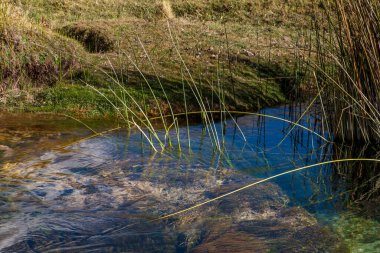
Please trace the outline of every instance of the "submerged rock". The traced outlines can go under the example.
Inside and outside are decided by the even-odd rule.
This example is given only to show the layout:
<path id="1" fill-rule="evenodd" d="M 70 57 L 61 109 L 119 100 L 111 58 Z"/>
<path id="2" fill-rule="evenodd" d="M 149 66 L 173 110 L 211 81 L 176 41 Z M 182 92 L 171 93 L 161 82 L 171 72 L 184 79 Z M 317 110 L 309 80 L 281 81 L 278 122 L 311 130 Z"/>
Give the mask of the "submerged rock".
<path id="1" fill-rule="evenodd" d="M 191 252 L 266 252 L 270 251 L 277 252 L 349 252 L 341 239 L 328 229 L 319 225 L 314 217 L 304 209 L 300 207 L 288 207 L 288 197 L 283 194 L 280 188 L 276 185 L 272 183 L 264 183 L 252 188 L 227 197 L 214 204 L 213 210 L 209 210 L 195 214 L 191 224 L 199 224 L 198 232 L 203 229 L 202 233 L 203 237 L 198 244 Z M 239 188 L 239 184 L 235 184 L 237 175 L 225 180 L 230 183 L 217 190 L 223 193 Z M 246 185 L 252 182 L 252 178 L 240 176 L 239 183 Z M 185 221 L 180 223 L 185 226 Z M 204 220 L 202 223 L 196 220 Z M 219 218 L 215 221 L 213 217 Z"/>
<path id="2" fill-rule="evenodd" d="M 19 209 L 8 222 L 2 221 L 3 227 L 13 224 L 25 225 L 20 220 L 28 220 L 28 231 L 22 231 L 13 242 L 7 240 L 7 246 L 3 245 L 6 250 L 13 252 L 47 251 L 53 249 L 69 249 L 73 252 L 99 251 L 168 252 L 263 252 L 271 251 L 282 252 L 332 252 L 343 248 L 339 239 L 328 230 L 318 225 L 317 220 L 303 208 L 288 206 L 289 200 L 277 184 L 271 183 L 263 183 L 182 214 L 160 221 L 156 218 L 193 206 L 198 203 L 209 200 L 253 182 L 258 179 L 240 174 L 231 169 L 218 169 L 195 167 L 186 168 L 179 166 L 175 160 L 166 162 L 165 166 L 146 165 L 143 161 L 130 159 L 125 161 L 105 161 L 95 155 L 91 156 L 78 152 L 49 152 L 34 163 L 30 162 L 26 164 L 28 181 L 24 182 L 22 191 L 10 195 L 14 208 Z M 110 149 L 105 142 L 98 145 L 99 151 Z M 92 148 L 92 154 L 96 154 L 96 149 Z"/>
<path id="3" fill-rule="evenodd" d="M 333 221 L 333 228 L 336 233 L 341 236 L 350 248 L 350 252 L 356 253 L 357 252 L 379 252 L 380 246 L 380 222 L 373 219 L 366 218 L 361 215 L 356 214 L 352 212 L 345 212 Z"/>
<path id="4" fill-rule="evenodd" d="M 10 157 L 13 153 L 13 149 L 12 149 L 9 147 L 4 145 L 0 145 L 0 159 L 1 157 L 1 156 L 6 157 Z"/>
<path id="5" fill-rule="evenodd" d="M 236 253 L 241 253 L 254 252 L 259 253 L 264 252 L 268 252 L 269 249 L 264 240 L 245 233 L 233 232 L 227 232 L 214 240 L 206 241 L 200 245 L 194 248 L 191 252 L 194 253 L 208 253 L 212 252 L 225 253 L 235 252 Z"/>

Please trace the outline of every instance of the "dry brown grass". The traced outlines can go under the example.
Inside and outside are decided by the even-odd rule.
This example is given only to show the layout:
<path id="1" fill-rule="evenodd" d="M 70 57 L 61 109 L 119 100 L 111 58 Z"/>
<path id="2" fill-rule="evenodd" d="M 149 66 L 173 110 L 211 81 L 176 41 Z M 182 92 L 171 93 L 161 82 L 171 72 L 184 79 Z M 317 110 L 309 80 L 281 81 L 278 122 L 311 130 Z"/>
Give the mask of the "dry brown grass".
<path id="1" fill-rule="evenodd" d="M 167 18 L 171 19 L 175 18 L 175 15 L 173 11 L 172 6 L 169 0 L 163 0 L 162 3 L 163 12 L 164 14 Z"/>

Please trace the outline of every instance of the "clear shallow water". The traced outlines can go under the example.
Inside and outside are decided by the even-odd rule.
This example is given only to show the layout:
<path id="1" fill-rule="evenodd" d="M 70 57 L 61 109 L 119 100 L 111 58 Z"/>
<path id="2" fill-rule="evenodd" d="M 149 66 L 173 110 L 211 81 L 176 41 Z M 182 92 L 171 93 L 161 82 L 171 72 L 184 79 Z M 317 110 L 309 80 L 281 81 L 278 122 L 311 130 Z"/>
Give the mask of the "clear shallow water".
<path id="1" fill-rule="evenodd" d="M 3 153 L 0 163 L 0 246 L 1 252 L 269 252 L 378 252 L 380 237 L 379 217 L 373 205 L 377 206 L 376 193 L 359 202 L 360 197 L 370 193 L 378 181 L 378 173 L 372 174 L 364 181 L 352 181 L 347 170 L 364 167 L 374 170 L 373 165 L 367 163 L 363 164 L 318 167 L 278 178 L 268 183 L 264 183 L 186 213 L 160 221 L 151 221 L 164 215 L 172 213 L 267 177 L 302 166 L 332 159 L 337 157 L 334 147 L 327 144 L 316 135 L 296 129 L 282 142 L 289 125 L 281 121 L 250 116 L 246 116 L 236 119 L 244 137 L 231 119 L 224 125 L 216 122 L 215 127 L 223 153 L 216 151 L 210 136 L 210 130 L 200 125 L 194 125 L 189 128 L 191 139 L 189 149 L 186 126 L 180 129 L 182 153 L 177 148 L 167 149 L 163 154 L 155 153 L 139 132 L 122 130 L 69 145 L 89 132 L 68 120 L 60 119 L 51 124 L 52 119 L 30 118 L 23 124 L 21 119 L 2 121 L 0 137 Z M 291 119 L 287 108 L 264 109 L 263 113 Z M 313 118 L 300 123 L 313 129 L 316 124 Z M 111 127 L 92 123 L 99 130 Z M 358 154 L 347 152 L 346 156 Z"/>

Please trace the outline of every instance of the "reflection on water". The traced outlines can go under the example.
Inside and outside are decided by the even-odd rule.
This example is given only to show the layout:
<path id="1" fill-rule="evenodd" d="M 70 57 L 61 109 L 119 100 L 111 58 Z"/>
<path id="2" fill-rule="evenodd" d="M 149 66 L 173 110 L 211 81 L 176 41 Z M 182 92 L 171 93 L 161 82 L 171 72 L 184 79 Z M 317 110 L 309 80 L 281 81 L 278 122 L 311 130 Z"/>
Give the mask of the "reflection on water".
<path id="1" fill-rule="evenodd" d="M 83 123 L 91 126 L 92 130 L 96 131 L 100 131 L 110 127 L 113 123 L 107 121 L 93 120 L 87 120 L 81 123 L 63 116 L 59 116 L 50 114 L 30 114 L 26 113 L 20 114 L 14 114 L 0 113 L 0 161 L 8 160 L 13 161 L 17 160 L 28 159 L 32 156 L 35 156 L 58 147 L 62 147 L 71 143 L 79 138 L 90 134 L 92 131 L 84 126 Z"/>
<path id="2" fill-rule="evenodd" d="M 376 252 L 380 240 L 378 223 L 379 213 L 364 214 L 373 209 L 367 206 L 378 204 L 378 169 L 364 170 L 374 165 L 369 163 L 353 164 L 343 163 L 338 166 L 323 166 L 281 177 L 269 183 L 264 183 L 180 215 L 161 221 L 152 220 L 216 197 L 263 178 L 305 165 L 333 159 L 339 154 L 334 146 L 326 143 L 317 136 L 304 130 L 296 129 L 284 140 L 285 132 L 290 129 L 289 124 L 277 120 L 254 116 L 246 116 L 236 119 L 244 137 L 231 119 L 225 124 L 218 122 L 215 126 L 223 153 L 214 149 L 208 129 L 200 125 L 194 125 L 189 128 L 191 139 L 189 148 L 186 125 L 180 131 L 182 153 L 176 148 L 168 149 L 163 153 L 154 153 L 148 143 L 139 132 L 122 130 L 82 141 L 61 149 L 89 132 L 70 120 L 32 119 L 2 120 L 0 124 L 0 225 L 0 249 L 5 252 L 269 252 L 343 252 L 364 250 Z M 288 118 L 296 114 L 290 114 L 287 108 L 266 109 L 263 113 Z M 301 124 L 312 129 L 319 128 L 316 120 L 306 116 Z M 101 129 L 110 127 L 94 125 Z M 351 152 L 351 156 L 355 157 L 357 152 Z M 356 174 L 349 173 L 356 169 Z"/>
<path id="3" fill-rule="evenodd" d="M 369 204 L 379 199 L 380 193 L 380 163 L 365 163 L 358 161 L 344 166 L 338 164 L 334 166 L 333 174 L 332 175 L 337 184 L 345 184 L 347 189 L 352 189 L 347 199 L 348 204 L 354 206 L 360 204 Z M 345 157 L 349 158 L 360 157 L 369 157 L 380 158 L 380 146 L 369 145 L 368 146 L 356 147 L 348 147 L 342 146 L 334 147 L 334 158 Z M 373 212 L 377 211 L 380 214 L 380 207 L 377 207 L 377 210 L 371 208 Z"/>

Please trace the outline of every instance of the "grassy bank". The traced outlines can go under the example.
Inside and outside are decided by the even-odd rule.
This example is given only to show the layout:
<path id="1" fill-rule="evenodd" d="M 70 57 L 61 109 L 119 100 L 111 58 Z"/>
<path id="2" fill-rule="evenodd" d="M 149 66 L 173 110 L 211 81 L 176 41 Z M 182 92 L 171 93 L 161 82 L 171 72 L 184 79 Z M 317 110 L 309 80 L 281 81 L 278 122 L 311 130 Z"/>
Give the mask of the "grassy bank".
<path id="1" fill-rule="evenodd" d="M 1 107 L 6 110 L 67 112 L 75 115 L 90 116 L 115 113 L 115 106 L 121 110 L 127 106 L 135 109 L 137 102 L 147 114 L 169 113 L 171 107 L 176 112 L 199 109 L 199 100 L 203 100 L 209 109 L 225 108 L 249 111 L 265 106 L 283 103 L 294 89 L 299 89 L 305 71 L 300 63 L 305 55 L 300 52 L 309 50 L 311 31 L 307 28 L 312 7 L 308 1 L 254 1 L 215 0 L 211 1 L 134 1 L 100 0 L 91 5 L 86 1 L 55 1 L 19 0 L 1 4 L 0 12 L 3 18 L 0 24 L 1 58 Z M 131 101 L 129 93 L 137 100 Z"/>

